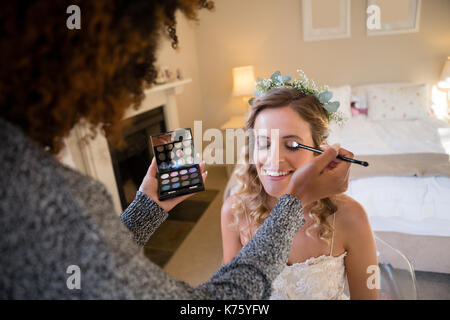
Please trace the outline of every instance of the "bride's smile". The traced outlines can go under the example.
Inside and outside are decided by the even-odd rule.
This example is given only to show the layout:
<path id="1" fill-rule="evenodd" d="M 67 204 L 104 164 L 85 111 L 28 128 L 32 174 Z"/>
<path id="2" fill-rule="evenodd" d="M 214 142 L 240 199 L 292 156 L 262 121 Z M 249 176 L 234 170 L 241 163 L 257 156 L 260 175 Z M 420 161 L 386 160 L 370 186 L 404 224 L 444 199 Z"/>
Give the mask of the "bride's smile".
<path id="1" fill-rule="evenodd" d="M 282 171 L 280 171 L 276 169 L 271 169 L 263 168 L 262 170 L 262 174 L 267 176 L 267 178 L 271 180 L 276 181 L 286 178 L 286 177 L 294 172 L 294 170 Z"/>

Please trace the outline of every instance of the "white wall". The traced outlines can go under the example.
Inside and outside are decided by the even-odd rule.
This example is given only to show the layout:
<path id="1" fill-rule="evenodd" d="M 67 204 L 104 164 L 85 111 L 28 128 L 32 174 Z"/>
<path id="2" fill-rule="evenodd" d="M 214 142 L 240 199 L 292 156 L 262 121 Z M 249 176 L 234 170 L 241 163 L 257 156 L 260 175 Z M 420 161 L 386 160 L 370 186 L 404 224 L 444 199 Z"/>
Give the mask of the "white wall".
<path id="1" fill-rule="evenodd" d="M 199 73 L 199 66 L 197 53 L 195 29 L 196 23 L 188 20 L 181 14 L 177 14 L 177 34 L 179 41 L 179 48 L 175 51 L 171 46 L 171 40 L 164 37 L 157 51 L 157 65 L 166 66 L 175 73 L 177 67 L 182 71 L 183 79 L 191 78 L 192 82 L 184 87 L 184 91 L 177 98 L 177 102 L 179 114 L 180 127 L 194 127 L 193 121 L 198 120 L 203 118 L 201 96 Z"/>
<path id="2" fill-rule="evenodd" d="M 200 24 L 195 30 L 196 52 L 198 60 L 202 108 L 194 112 L 205 121 L 204 127 L 218 127 L 232 115 L 242 112 L 242 102 L 237 98 L 231 98 L 232 82 L 231 69 L 236 66 L 253 65 L 257 76 L 268 77 L 272 72 L 279 70 L 284 74 L 295 75 L 296 68 L 302 68 L 308 76 L 320 84 L 335 86 L 346 84 L 353 85 L 380 82 L 411 82 L 436 84 L 445 60 L 450 53 L 450 0 L 422 0 L 420 19 L 420 31 L 416 33 L 370 37 L 365 36 L 365 0 L 351 0 L 351 38 L 345 39 L 308 42 L 303 42 L 301 0 L 215 0 L 216 6 L 215 12 L 204 11 L 200 13 Z"/>

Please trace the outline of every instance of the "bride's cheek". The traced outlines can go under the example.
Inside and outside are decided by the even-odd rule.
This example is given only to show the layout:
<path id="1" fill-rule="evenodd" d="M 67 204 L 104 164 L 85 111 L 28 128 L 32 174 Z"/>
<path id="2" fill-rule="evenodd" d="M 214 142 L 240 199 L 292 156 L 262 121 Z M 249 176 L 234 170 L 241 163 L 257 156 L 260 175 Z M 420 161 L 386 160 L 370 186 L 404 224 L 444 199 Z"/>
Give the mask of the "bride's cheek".
<path id="1" fill-rule="evenodd" d="M 260 150 L 256 148 L 254 151 L 253 156 L 253 160 L 255 165 L 259 168 L 266 162 L 267 158 L 267 151 L 265 150 Z"/>

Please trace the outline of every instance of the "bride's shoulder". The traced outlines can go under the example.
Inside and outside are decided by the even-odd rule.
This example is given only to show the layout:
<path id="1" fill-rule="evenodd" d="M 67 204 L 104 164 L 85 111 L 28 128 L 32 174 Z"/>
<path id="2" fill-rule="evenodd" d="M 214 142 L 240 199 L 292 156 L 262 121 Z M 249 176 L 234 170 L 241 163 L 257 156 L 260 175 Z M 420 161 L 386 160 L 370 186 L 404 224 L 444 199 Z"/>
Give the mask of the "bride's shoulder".
<path id="1" fill-rule="evenodd" d="M 368 216 L 363 206 L 359 202 L 347 195 L 341 194 L 334 199 L 339 210 L 335 213 L 337 216 L 336 223 L 339 223 L 340 228 L 352 233 L 356 232 L 358 233 L 362 231 L 366 232 L 370 227 Z"/>
<path id="2" fill-rule="evenodd" d="M 223 200 L 223 204 L 221 209 L 221 213 L 222 219 L 231 220 L 236 210 L 239 203 L 239 200 L 237 196 L 232 195 Z"/>

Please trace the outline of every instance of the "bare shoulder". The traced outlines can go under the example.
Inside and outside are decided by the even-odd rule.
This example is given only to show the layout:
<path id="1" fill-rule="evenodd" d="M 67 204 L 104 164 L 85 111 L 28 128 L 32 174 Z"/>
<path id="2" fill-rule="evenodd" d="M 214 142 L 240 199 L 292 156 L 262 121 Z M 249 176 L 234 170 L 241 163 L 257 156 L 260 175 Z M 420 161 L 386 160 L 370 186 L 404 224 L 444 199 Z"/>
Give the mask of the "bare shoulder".
<path id="1" fill-rule="evenodd" d="M 337 213 L 339 218 L 336 220 L 342 230 L 350 237 L 354 236 L 358 236 L 371 230 L 369 221 L 368 216 L 363 206 L 359 202 L 348 196 L 344 194 L 342 194 L 336 199 L 336 203 L 338 207 L 338 211 Z"/>
<path id="2" fill-rule="evenodd" d="M 236 196 L 228 196 L 224 201 L 221 210 L 221 218 L 223 222 L 232 223 L 234 220 L 234 213 L 235 207 L 238 202 L 238 200 Z"/>

